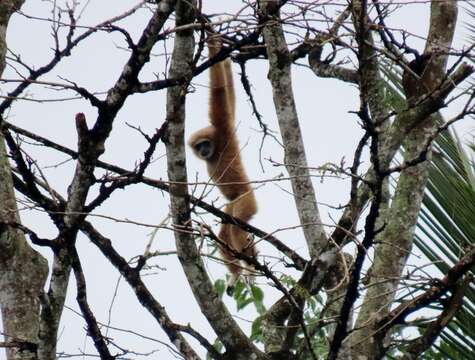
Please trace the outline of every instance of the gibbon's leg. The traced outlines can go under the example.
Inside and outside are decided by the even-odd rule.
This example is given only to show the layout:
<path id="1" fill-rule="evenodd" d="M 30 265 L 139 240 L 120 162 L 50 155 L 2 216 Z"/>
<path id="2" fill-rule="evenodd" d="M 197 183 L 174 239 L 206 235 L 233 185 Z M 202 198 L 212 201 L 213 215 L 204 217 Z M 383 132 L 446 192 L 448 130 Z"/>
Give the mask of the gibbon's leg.
<path id="1" fill-rule="evenodd" d="M 233 202 L 232 215 L 237 218 L 243 221 L 248 222 L 257 211 L 256 201 L 251 188 L 249 191 L 234 201 Z M 253 257 L 257 255 L 256 249 L 252 242 L 252 239 L 247 232 L 238 226 L 232 225 L 231 228 L 231 233 L 232 243 L 236 250 L 243 252 L 248 256 L 252 256 Z"/>
<path id="2" fill-rule="evenodd" d="M 242 252 L 246 255 L 253 257 L 257 255 L 257 252 L 252 242 L 251 236 L 249 236 L 249 233 L 239 227 L 235 225 L 231 225 L 231 235 L 233 243 L 233 246 L 237 251 Z M 237 217 L 241 219 L 238 215 L 233 215 Z"/>
<path id="3" fill-rule="evenodd" d="M 222 258 L 226 265 L 229 271 L 229 277 L 227 281 L 226 288 L 227 294 L 231 296 L 234 290 L 234 286 L 238 279 L 241 271 L 241 264 L 240 260 L 235 258 L 233 254 L 228 250 L 219 245 L 218 246 L 219 250 Z M 220 228 L 218 236 L 220 240 L 226 243 L 230 247 L 237 250 L 232 241 L 232 237 L 231 230 L 232 225 L 223 223 Z M 224 210 L 225 213 L 232 215 L 233 208 L 233 204 L 227 204 Z"/>
<path id="4" fill-rule="evenodd" d="M 247 232 L 238 226 L 234 225 L 231 225 L 231 236 L 234 247 L 240 252 L 248 256 L 253 258 L 257 256 L 257 251 L 253 241 L 253 237 Z M 237 218 L 246 222 L 248 222 L 257 211 L 257 208 L 255 198 L 251 188 L 249 191 L 233 202 L 234 206 L 232 215 Z M 246 264 L 245 262 L 244 271 L 240 271 L 244 276 L 243 280 L 249 285 L 253 283 L 254 266 Z"/>

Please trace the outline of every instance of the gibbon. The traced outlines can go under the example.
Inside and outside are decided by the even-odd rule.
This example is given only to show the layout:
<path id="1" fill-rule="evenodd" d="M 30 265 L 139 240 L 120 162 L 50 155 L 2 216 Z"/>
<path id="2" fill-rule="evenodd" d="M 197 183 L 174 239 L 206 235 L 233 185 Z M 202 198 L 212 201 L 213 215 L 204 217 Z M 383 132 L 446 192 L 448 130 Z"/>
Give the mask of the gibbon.
<path id="1" fill-rule="evenodd" d="M 191 135 L 188 142 L 195 154 L 206 162 L 209 175 L 224 196 L 229 202 L 225 207 L 224 212 L 246 222 L 257 212 L 257 205 L 253 190 L 249 183 L 240 155 L 239 143 L 235 133 L 235 94 L 230 60 L 227 59 L 210 67 L 209 117 L 211 125 L 204 128 Z M 230 247 L 249 256 L 255 256 L 257 252 L 247 232 L 235 225 L 222 223 L 218 237 Z M 240 261 L 233 256 L 231 252 L 222 247 L 218 248 L 230 272 L 227 289 L 228 294 L 232 293 L 234 284 L 238 279 L 242 269 Z M 208 39 L 209 58 L 215 56 L 221 48 L 221 41 Z"/>

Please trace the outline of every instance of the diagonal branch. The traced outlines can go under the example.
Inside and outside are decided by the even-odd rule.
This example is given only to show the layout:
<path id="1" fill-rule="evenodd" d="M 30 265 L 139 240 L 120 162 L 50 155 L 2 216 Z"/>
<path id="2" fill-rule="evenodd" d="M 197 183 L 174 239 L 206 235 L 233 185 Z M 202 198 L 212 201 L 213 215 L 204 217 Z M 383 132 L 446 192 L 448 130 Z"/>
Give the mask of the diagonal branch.
<path id="1" fill-rule="evenodd" d="M 111 355 L 107 346 L 104 336 L 102 335 L 95 317 L 89 306 L 87 299 L 87 294 L 86 283 L 80 260 L 76 250 L 77 249 L 70 249 L 72 257 L 72 266 L 76 279 L 77 295 L 76 297 L 77 301 L 88 327 L 88 333 L 92 339 L 101 359 L 106 360 L 112 360 L 116 357 Z"/>
<path id="2" fill-rule="evenodd" d="M 440 314 L 437 319 L 428 324 L 426 330 L 423 335 L 411 341 L 408 347 L 404 351 L 403 360 L 414 360 L 419 359 L 423 352 L 427 350 L 435 341 L 440 334 L 452 319 L 463 304 L 463 297 L 466 291 L 473 279 L 472 275 L 468 275 L 459 285 L 457 285 L 453 293 L 448 301 L 444 306 L 444 310 Z"/>
<path id="3" fill-rule="evenodd" d="M 449 291 L 452 291 L 457 288 L 457 283 L 464 275 L 468 273 L 475 264 L 475 246 L 471 246 L 460 260 L 448 270 L 447 274 L 441 279 L 436 281 L 423 293 L 410 300 L 404 302 L 392 310 L 383 318 L 379 322 L 379 328 L 383 336 L 393 325 L 402 323 L 407 316 L 438 300 Z"/>
<path id="4" fill-rule="evenodd" d="M 307 261 L 296 252 L 270 233 L 253 226 L 220 210 L 214 206 L 205 202 L 199 198 L 187 194 L 186 198 L 190 203 L 199 207 L 218 217 L 224 222 L 234 224 L 238 226 L 271 244 L 278 250 L 284 254 L 294 262 L 290 265 L 300 270 L 304 269 Z M 33 133 L 5 121 L 3 124 L 5 128 L 27 137 L 55 150 L 62 152 L 70 156 L 74 159 L 78 158 L 78 152 Z M 98 160 L 96 166 L 123 176 L 134 176 L 135 172 Z M 142 177 L 141 182 L 155 188 L 168 192 L 170 192 L 170 187 L 166 182 L 146 177 Z M 28 189 L 25 188 L 19 191 L 23 192 Z"/>
<path id="5" fill-rule="evenodd" d="M 110 239 L 103 237 L 89 222 L 85 221 L 81 225 L 81 231 L 86 234 L 93 244 L 97 246 L 104 256 L 117 268 L 133 290 L 138 300 L 155 318 L 167 335 L 170 340 L 185 357 L 187 359 L 195 360 L 199 358 L 187 341 L 181 334 L 166 312 L 164 307 L 154 298 L 142 280 L 138 270 L 131 267 L 128 263 L 113 247 Z"/>

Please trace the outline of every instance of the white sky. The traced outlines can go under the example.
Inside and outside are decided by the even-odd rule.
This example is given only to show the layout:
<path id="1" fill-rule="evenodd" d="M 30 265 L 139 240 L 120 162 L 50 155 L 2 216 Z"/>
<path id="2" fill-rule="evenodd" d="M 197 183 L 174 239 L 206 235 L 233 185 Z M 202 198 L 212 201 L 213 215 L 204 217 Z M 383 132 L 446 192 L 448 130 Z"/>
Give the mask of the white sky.
<path id="1" fill-rule="evenodd" d="M 293 67 L 294 91 L 309 164 L 315 167 L 345 158 L 347 164 L 352 161 L 354 149 L 361 135 L 355 115 L 347 113 L 358 108 L 358 94 L 354 87 L 334 80 L 317 79 L 309 69 Z M 119 75 L 127 55 L 119 46 L 125 46 L 120 34 L 98 33 L 82 44 L 50 74 L 43 79 L 63 83 L 59 76 L 75 82 L 91 91 L 104 91 L 111 87 Z M 106 152 L 100 159 L 130 169 L 142 155 L 146 146 L 140 135 L 126 126 L 126 122 L 140 127 L 149 134 L 163 123 L 165 116 L 165 90 L 158 92 L 134 95 L 128 100 L 116 119 L 113 132 L 106 144 Z M 13 106 L 7 120 L 68 147 L 76 149 L 75 113 L 84 112 L 90 126 L 97 113 L 85 100 L 63 102 L 17 102 Z M 175 322 L 188 323 L 214 341 L 214 335 L 195 303 L 179 264 L 174 256 L 163 256 L 151 262 L 167 270 L 157 270 L 145 278 L 150 288 Z M 242 154 L 251 180 L 269 179 L 286 172 L 269 164 L 268 158 L 282 162 L 283 150 L 270 138 L 266 140 L 262 155 L 265 173 L 260 169 L 258 151 L 261 139 L 257 124 L 238 78 L 239 69 L 235 65 L 234 70 L 238 101 L 237 112 L 239 138 L 244 146 Z M 117 192 L 95 213 L 157 225 L 168 214 L 168 195 L 143 186 L 135 186 Z M 81 235 L 78 244 L 87 280 L 89 301 L 98 320 L 105 323 L 119 274 L 87 239 Z M 28 64 L 38 67 L 48 62 L 52 56 L 49 23 L 14 15 L 8 29 L 9 47 Z M 292 197 L 282 189 L 290 189 L 288 182 L 266 183 L 256 189 L 260 211 L 251 222 L 258 227 L 269 231 L 298 225 L 298 220 Z M 111 325 L 139 332 L 153 338 L 167 341 L 166 336 L 152 317 L 138 303 L 127 284 L 122 281 L 112 311 Z M 110 219 L 90 218 L 101 232 L 110 239 L 124 257 L 130 258 L 144 252 L 151 228 L 116 223 Z M 267 64 L 263 61 L 248 63 L 248 73 L 259 109 L 266 123 L 274 130 L 278 129 L 272 101 L 272 93 L 267 78 Z M 84 321 L 67 308 L 63 314 L 58 351 L 95 353 L 94 345 L 85 338 Z M 195 91 L 187 97 L 187 135 L 207 124 L 207 72 L 194 79 Z M 389 25 L 425 36 L 428 17 L 426 1 L 409 1 L 410 5 L 397 12 Z M 79 24 L 91 25 L 116 15 L 134 5 L 137 1 L 92 0 L 79 2 L 87 5 Z M 348 181 L 314 178 L 318 201 L 336 206 L 346 203 L 349 195 Z M 108 334 L 122 347 L 143 352 L 160 349 L 152 358 L 175 359 L 161 344 L 111 330 Z M 68 162 L 60 166 L 45 168 L 44 172 L 52 186 L 64 195 L 73 175 L 74 163 Z M 55 229 L 44 214 L 22 210 L 22 220 L 42 237 L 55 237 Z M 55 165 L 68 157 L 34 146 L 25 146 L 29 153 L 43 166 Z M 306 256 L 301 229 L 278 232 L 280 239 Z M 150 15 L 147 10 L 141 10 L 122 23 L 137 38 Z M 49 17 L 51 9 L 51 2 L 27 0 L 22 10 L 29 15 Z M 208 178 L 204 164 L 188 153 L 187 159 L 189 180 L 198 179 L 205 182 Z M 156 153 L 156 160 L 147 173 L 149 177 L 166 179 L 164 148 L 160 143 Z M 204 1 L 205 12 L 230 12 L 243 5 L 238 1 Z M 174 248 L 173 234 L 168 230 L 159 230 L 152 249 L 166 251 Z M 156 56 L 146 68 L 140 79 L 153 81 L 153 73 L 163 73 L 163 56 Z M 64 96 L 63 92 L 47 91 L 39 87 L 30 87 L 27 94 L 38 99 Z M 339 212 L 322 205 L 320 211 L 324 222 L 331 225 Z M 207 260 L 212 279 L 222 278 L 225 272 L 223 267 Z M 244 319 L 253 319 L 253 311 L 236 312 L 234 301 L 226 300 L 232 313 Z M 77 310 L 75 299 L 75 282 L 72 276 L 67 305 Z M 269 306 L 278 293 L 266 286 L 266 302 Z M 220 205 L 224 202 L 216 190 L 205 199 L 210 202 L 217 199 Z M 264 255 L 275 254 L 271 248 L 261 243 L 259 252 Z M 164 50 L 161 42 L 154 50 L 154 54 L 162 54 Z M 9 67 L 3 77 L 14 78 L 14 72 Z M 248 332 L 251 323 L 239 320 Z M 2 85 L 1 90 L 4 94 L 11 86 Z M 170 53 L 173 43 L 169 41 L 166 48 Z M 214 218 L 206 216 L 211 222 L 218 228 Z M 49 251 L 41 251 L 50 259 Z M 464 39 L 461 31 L 457 39 Z"/>

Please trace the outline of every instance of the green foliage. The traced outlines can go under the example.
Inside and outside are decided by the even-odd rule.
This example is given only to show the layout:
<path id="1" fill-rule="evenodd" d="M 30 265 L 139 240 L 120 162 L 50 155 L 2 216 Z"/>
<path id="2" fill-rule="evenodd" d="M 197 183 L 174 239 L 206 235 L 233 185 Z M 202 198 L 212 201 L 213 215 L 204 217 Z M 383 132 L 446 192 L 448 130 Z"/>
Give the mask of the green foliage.
<path id="1" fill-rule="evenodd" d="M 254 284 L 252 284 L 251 287 L 251 292 L 254 304 L 255 307 L 257 312 L 261 315 L 265 313 L 266 309 L 263 303 L 264 295 L 264 293 L 261 288 L 260 288 Z"/>
<path id="2" fill-rule="evenodd" d="M 254 304 L 254 306 L 258 314 L 261 315 L 266 311 L 266 309 L 263 302 L 264 298 L 264 293 L 260 287 L 253 283 L 251 284 L 247 284 L 241 280 L 236 283 L 233 295 L 233 299 L 235 300 L 237 309 L 239 311 L 243 309 L 250 304 Z"/>
<path id="3" fill-rule="evenodd" d="M 253 283 L 251 284 L 247 284 L 240 279 L 235 285 L 233 294 L 233 298 L 236 304 L 236 308 L 239 312 L 248 306 L 248 305 L 253 304 L 257 313 L 260 315 L 253 322 L 251 330 L 251 340 L 258 342 L 262 342 L 262 319 L 261 315 L 266 312 L 266 308 L 264 304 L 264 292 L 259 286 Z M 219 279 L 215 281 L 214 286 L 220 298 L 222 298 L 225 292 L 226 286 L 226 281 L 223 279 Z M 215 346 L 223 347 L 221 343 L 215 341 Z"/>
<path id="4" fill-rule="evenodd" d="M 236 303 L 237 310 L 239 311 L 243 309 L 248 305 L 253 302 L 252 294 L 251 293 L 246 285 L 243 281 L 240 280 L 236 283 L 235 288 L 233 293 L 233 297 Z"/>
<path id="5" fill-rule="evenodd" d="M 438 269 L 442 273 L 455 264 L 463 253 L 466 246 L 472 243 L 475 238 L 475 170 L 460 141 L 454 133 L 447 131 L 437 138 L 434 148 L 436 153 L 429 169 L 429 179 L 418 226 L 420 232 L 416 235 L 415 244 Z M 471 350 L 475 345 L 475 291 L 473 287 L 466 290 L 462 308 L 458 311 L 454 319 L 441 334 L 441 340 L 437 345 L 438 351 L 449 359 L 467 359 L 472 358 Z"/>
<path id="6" fill-rule="evenodd" d="M 251 340 L 257 343 L 263 343 L 262 326 L 262 316 L 259 316 L 253 321 L 251 331 Z"/>
<path id="7" fill-rule="evenodd" d="M 215 281 L 214 286 L 215 289 L 218 294 L 219 297 L 222 298 L 224 294 L 226 287 L 226 283 L 223 279 L 219 279 Z"/>
<path id="8" fill-rule="evenodd" d="M 279 280 L 282 284 L 287 286 L 288 287 L 292 287 L 296 285 L 297 285 L 297 281 L 290 276 L 286 275 L 287 274 L 282 274 L 279 279 Z"/>

